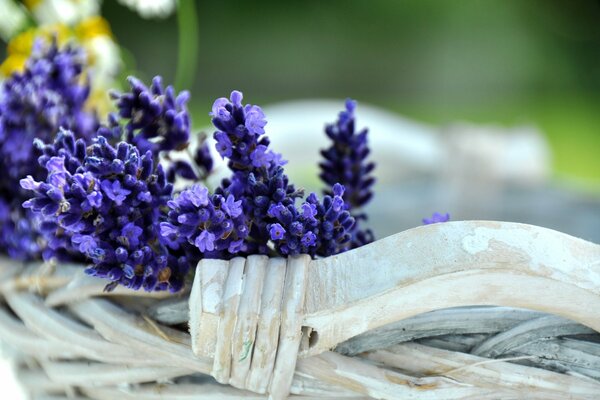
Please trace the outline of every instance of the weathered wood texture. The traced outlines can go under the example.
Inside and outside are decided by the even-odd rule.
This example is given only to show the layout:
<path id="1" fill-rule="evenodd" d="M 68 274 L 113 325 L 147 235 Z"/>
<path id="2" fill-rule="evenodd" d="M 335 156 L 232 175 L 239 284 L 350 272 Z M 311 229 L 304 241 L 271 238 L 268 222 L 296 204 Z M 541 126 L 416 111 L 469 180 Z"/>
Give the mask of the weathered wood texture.
<path id="1" fill-rule="evenodd" d="M 287 260 L 254 256 L 227 261 L 203 260 L 199 265 L 189 294 L 158 296 L 136 292 L 133 300 L 125 290 L 106 296 L 99 284 L 82 276 L 79 266 L 18 265 L 9 260 L 0 260 L 0 340 L 21 353 L 19 374 L 34 398 L 61 399 L 230 399 L 289 398 L 384 399 L 597 399 L 600 393 L 600 327 L 600 246 L 542 228 L 500 222 L 457 222 L 412 229 L 342 255 L 314 261 L 305 256 Z M 189 333 L 180 327 L 189 320 Z"/>

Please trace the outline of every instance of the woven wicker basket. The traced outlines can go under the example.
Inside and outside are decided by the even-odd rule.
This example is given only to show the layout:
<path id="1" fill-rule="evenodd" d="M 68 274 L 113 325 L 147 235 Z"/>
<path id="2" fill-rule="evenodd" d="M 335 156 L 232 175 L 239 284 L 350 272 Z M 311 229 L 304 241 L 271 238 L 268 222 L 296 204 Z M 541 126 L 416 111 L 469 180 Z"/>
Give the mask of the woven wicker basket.
<path id="1" fill-rule="evenodd" d="M 18 264 L 5 258 L 1 263 L 0 341 L 16 349 L 19 378 L 34 399 L 250 399 L 271 398 L 400 399 L 596 399 L 600 397 L 600 324 L 600 246 L 549 230 L 528 225 L 492 222 L 455 222 L 416 228 L 334 257 L 312 261 L 306 255 L 285 260 L 256 256 L 228 261 L 204 260 L 198 265 L 192 289 L 175 295 L 129 291 L 121 288 L 105 294 L 104 281 L 85 276 L 80 265 Z"/>

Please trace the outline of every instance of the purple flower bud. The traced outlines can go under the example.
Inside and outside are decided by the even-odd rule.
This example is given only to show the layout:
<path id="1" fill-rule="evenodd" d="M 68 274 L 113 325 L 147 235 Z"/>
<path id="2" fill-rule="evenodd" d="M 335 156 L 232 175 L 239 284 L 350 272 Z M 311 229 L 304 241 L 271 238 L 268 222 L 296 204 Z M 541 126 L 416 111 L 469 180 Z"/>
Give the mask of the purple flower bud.
<path id="1" fill-rule="evenodd" d="M 256 106 L 252 106 L 246 111 L 246 115 L 245 126 L 249 132 L 256 135 L 261 135 L 265 133 L 264 127 L 267 123 L 265 116 L 260 107 Z"/>
<path id="2" fill-rule="evenodd" d="M 216 148 L 220 155 L 224 158 L 232 156 L 232 144 L 228 136 L 224 132 L 220 132 L 215 133 L 215 139 L 217 143 Z"/>
<path id="3" fill-rule="evenodd" d="M 235 201 L 235 198 L 231 195 L 229 195 L 225 201 L 223 203 L 221 207 L 229 216 L 234 218 L 238 216 L 242 213 L 241 202 L 242 204 L 241 200 Z"/>
<path id="4" fill-rule="evenodd" d="M 132 222 L 127 223 L 121 231 L 121 241 L 123 245 L 129 248 L 134 248 L 138 247 L 140 243 L 139 239 L 143 232 L 143 229 L 139 227 Z"/>
<path id="5" fill-rule="evenodd" d="M 215 236 L 211 233 L 205 230 L 198 235 L 199 236 L 195 239 L 194 243 L 198 248 L 201 252 L 212 251 L 214 250 L 214 246 Z"/>
<path id="6" fill-rule="evenodd" d="M 110 199 L 114 201 L 116 205 L 121 205 L 126 198 L 132 191 L 122 188 L 121 183 L 117 180 L 112 182 L 109 180 L 105 180 L 101 182 L 101 187 L 105 195 Z"/>
<path id="7" fill-rule="evenodd" d="M 433 213 L 431 218 L 424 218 L 422 221 L 424 225 L 447 222 L 450 220 L 450 213 L 442 214 L 441 214 L 437 212 L 434 213 Z"/>
<path id="8" fill-rule="evenodd" d="M 225 98 L 217 98 L 213 104 L 212 109 L 212 110 L 209 114 L 210 116 L 214 118 L 229 119 L 230 114 L 226 107 L 229 103 L 229 100 Z"/>
<path id="9" fill-rule="evenodd" d="M 23 189 L 30 190 L 38 190 L 40 183 L 35 181 L 32 177 L 31 175 L 27 176 L 27 177 L 20 180 L 20 185 Z"/>
<path id="10" fill-rule="evenodd" d="M 92 255 L 97 248 L 97 244 L 93 237 L 89 235 L 76 234 L 71 239 L 74 244 L 78 246 L 79 251 L 83 253 L 88 255 Z"/>
<path id="11" fill-rule="evenodd" d="M 316 240 L 316 236 L 313 232 L 309 231 L 303 235 L 303 236 L 301 240 L 302 244 L 307 247 L 309 246 L 313 246 L 315 244 Z"/>
<path id="12" fill-rule="evenodd" d="M 317 212 L 316 205 L 308 203 L 304 203 L 302 206 L 302 214 L 305 218 L 310 219 L 314 219 L 316 215 Z"/>
<path id="13" fill-rule="evenodd" d="M 270 162 L 272 159 L 272 154 L 267 151 L 267 147 L 263 145 L 258 145 L 255 150 L 251 153 L 250 157 L 253 166 L 258 168 L 263 167 L 268 167 Z"/>
<path id="14" fill-rule="evenodd" d="M 201 185 L 193 185 L 192 187 L 183 192 L 182 193 L 182 197 L 186 192 L 185 198 L 191 202 L 194 206 L 199 207 L 204 206 L 208 204 L 208 189 Z"/>
<path id="15" fill-rule="evenodd" d="M 271 224 L 271 225 L 269 229 L 269 232 L 271 240 L 282 240 L 286 232 L 284 228 L 278 223 Z"/>
<path id="16" fill-rule="evenodd" d="M 230 97 L 231 101 L 234 106 L 241 107 L 242 105 L 243 96 L 242 92 L 235 90 L 233 92 L 232 90 Z"/>

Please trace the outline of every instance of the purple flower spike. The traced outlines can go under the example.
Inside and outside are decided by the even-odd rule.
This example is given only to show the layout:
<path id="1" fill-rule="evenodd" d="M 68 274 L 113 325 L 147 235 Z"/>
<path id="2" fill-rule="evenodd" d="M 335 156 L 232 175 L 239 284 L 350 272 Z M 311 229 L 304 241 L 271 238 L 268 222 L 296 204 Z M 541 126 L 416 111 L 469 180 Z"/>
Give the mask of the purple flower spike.
<path id="1" fill-rule="evenodd" d="M 365 221 L 368 217 L 359 210 L 371 200 L 373 194 L 371 189 L 376 180 L 370 175 L 375 167 L 374 163 L 366 160 L 370 152 L 367 142 L 368 129 L 357 132 L 355 130 L 355 119 L 356 101 L 347 98 L 345 105 L 346 109 L 340 113 L 336 123 L 327 125 L 325 131 L 327 135 L 333 142 L 330 148 L 320 151 L 325 160 L 320 163 L 321 171 L 320 178 L 332 189 L 326 189 L 325 193 L 343 197 L 348 209 L 357 221 Z M 371 230 L 362 230 L 357 223 L 352 234 L 352 248 L 359 247 L 374 240 Z M 345 192 L 339 193 L 338 183 L 345 187 Z"/>
<path id="2" fill-rule="evenodd" d="M 163 87 L 161 78 L 157 76 L 153 80 L 150 87 L 145 86 L 141 81 L 134 77 L 128 77 L 130 88 L 128 92 L 121 93 L 113 92 L 111 95 L 118 110 L 118 114 L 113 114 L 109 119 L 109 126 L 104 128 L 102 134 L 107 137 L 114 136 L 114 132 L 119 130 L 119 118 L 125 121 L 125 139 L 139 148 L 140 153 L 144 154 L 150 150 L 155 157 L 164 152 L 183 150 L 189 145 L 191 122 L 187 107 L 190 95 L 186 90 L 177 94 L 172 86 Z M 205 151 L 201 155 L 199 167 L 204 167 L 209 173 L 212 166 L 210 154 Z M 223 99 L 215 101 L 212 114 L 219 115 L 225 115 L 222 109 Z"/>
<path id="3" fill-rule="evenodd" d="M 177 291 L 182 288 L 185 276 L 190 266 L 187 256 L 179 247 L 179 237 L 161 223 L 172 192 L 172 185 L 167 182 L 166 175 L 162 168 L 154 159 L 151 150 L 142 156 L 136 146 L 122 142 L 114 148 L 105 136 L 99 135 L 90 146 L 81 140 L 75 141 L 71 132 L 62 131 L 52 145 L 42 145 L 43 153 L 39 162 L 52 172 L 44 182 L 27 181 L 24 186 L 33 192 L 33 197 L 24 204 L 44 228 L 44 239 L 48 244 L 44 252 L 44 258 L 69 258 L 89 261 L 93 264 L 84 271 L 88 274 L 109 280 L 107 291 L 119 285 L 136 290 L 142 288 L 147 291 L 166 290 Z M 196 203 L 201 194 L 194 192 L 190 196 Z M 53 176 L 61 174 L 61 181 L 57 181 Z M 60 153 L 61 162 L 56 161 Z"/>
<path id="4" fill-rule="evenodd" d="M 434 213 L 433 213 L 431 218 L 424 218 L 422 221 L 424 225 L 447 222 L 450 220 L 450 215 L 449 213 L 443 214 L 436 212 Z"/>
<path id="5" fill-rule="evenodd" d="M 50 162 L 47 157 L 41 165 L 36 161 L 42 152 L 37 144 L 53 141 L 60 131 L 61 127 L 72 130 L 76 138 L 84 138 L 88 143 L 98 125 L 98 120 L 87 104 L 90 90 L 89 81 L 83 73 L 85 66 L 85 55 L 82 49 L 72 46 L 59 47 L 55 41 L 36 40 L 31 56 L 27 61 L 24 71 L 13 74 L 0 83 L 0 172 L 0 204 L 10 210 L 9 214 L 0 218 L 0 251 L 16 259 L 23 260 L 40 258 L 45 242 L 42 238 L 41 223 L 31 212 L 22 208 L 21 204 L 29 198 L 27 190 L 37 190 L 30 181 L 20 181 L 30 175 L 32 180 L 40 180 L 46 176 L 45 162 Z M 55 183 L 60 182 L 64 174 L 53 170 Z M 54 206 L 49 206 L 45 211 L 49 213 Z"/>
<path id="6" fill-rule="evenodd" d="M 225 198 L 218 194 L 208 195 L 208 190 L 200 185 L 196 185 L 183 191 L 173 200 L 169 202 L 168 222 L 161 223 L 161 236 L 164 242 L 171 248 L 177 248 L 181 245 L 187 246 L 192 244 L 201 254 L 202 258 L 216 258 L 227 259 L 233 257 L 237 251 L 243 251 L 244 243 L 249 231 L 240 200 L 235 200 L 234 196 L 230 195 Z"/>

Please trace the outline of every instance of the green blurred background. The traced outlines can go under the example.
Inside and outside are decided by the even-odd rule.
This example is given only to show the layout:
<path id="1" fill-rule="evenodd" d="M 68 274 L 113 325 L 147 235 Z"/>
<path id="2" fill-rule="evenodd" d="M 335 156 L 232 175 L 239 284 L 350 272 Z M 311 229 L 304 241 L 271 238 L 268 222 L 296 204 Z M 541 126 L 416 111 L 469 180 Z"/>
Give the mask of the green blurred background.
<path id="1" fill-rule="evenodd" d="M 573 178 L 597 188 L 600 181 L 600 2 L 592 0 L 454 0 L 393 0 L 269 1 L 195 1 L 199 29 L 197 66 L 192 89 L 195 123 L 199 126 L 209 122 L 207 114 L 214 98 L 228 95 L 233 88 L 243 90 L 249 102 L 263 104 L 297 98 L 353 98 L 387 108 L 414 119 L 442 125 L 458 121 L 487 123 L 536 125 L 546 134 L 554 151 L 554 165 L 557 176 Z M 136 68 L 145 79 L 159 73 L 169 82 L 174 81 L 178 57 L 178 17 L 174 15 L 164 20 L 144 20 L 115 1 L 104 1 L 102 13 L 111 24 L 117 40 L 130 52 Z M 195 45 L 188 32 L 184 37 L 185 43 Z M 185 52 L 183 59 L 193 57 L 193 52 Z M 183 19 L 193 22 L 193 18 L 184 14 Z"/>

